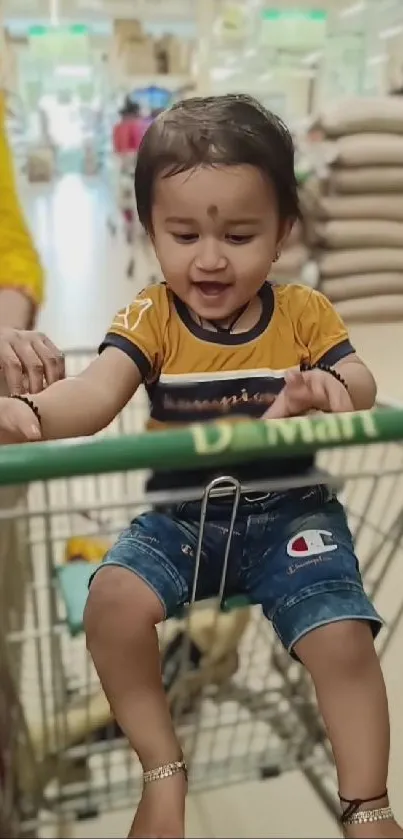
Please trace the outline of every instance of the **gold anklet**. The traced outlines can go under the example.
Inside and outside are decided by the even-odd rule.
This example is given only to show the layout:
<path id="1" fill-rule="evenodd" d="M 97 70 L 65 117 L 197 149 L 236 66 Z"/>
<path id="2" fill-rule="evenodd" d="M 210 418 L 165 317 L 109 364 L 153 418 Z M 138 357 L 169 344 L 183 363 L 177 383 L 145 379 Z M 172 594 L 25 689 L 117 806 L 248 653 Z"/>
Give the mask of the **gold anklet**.
<path id="1" fill-rule="evenodd" d="M 343 811 L 340 819 L 342 824 L 362 824 L 371 821 L 382 821 L 394 817 L 388 805 L 380 808 L 369 808 L 365 810 L 360 810 L 363 804 L 370 804 L 374 802 L 378 802 L 388 797 L 388 792 L 386 788 L 383 793 L 366 799 L 354 798 L 356 799 L 347 799 L 339 793 L 341 805 L 347 805 Z"/>
<path id="2" fill-rule="evenodd" d="M 186 762 L 182 760 L 165 764 L 153 769 L 147 771 L 143 773 L 143 778 L 144 784 L 150 783 L 159 780 L 165 779 L 181 772 L 183 772 L 187 781 L 188 773 Z"/>
<path id="3" fill-rule="evenodd" d="M 390 806 L 386 807 L 359 811 L 342 821 L 344 825 L 358 825 L 389 820 L 393 820 L 393 812 Z"/>

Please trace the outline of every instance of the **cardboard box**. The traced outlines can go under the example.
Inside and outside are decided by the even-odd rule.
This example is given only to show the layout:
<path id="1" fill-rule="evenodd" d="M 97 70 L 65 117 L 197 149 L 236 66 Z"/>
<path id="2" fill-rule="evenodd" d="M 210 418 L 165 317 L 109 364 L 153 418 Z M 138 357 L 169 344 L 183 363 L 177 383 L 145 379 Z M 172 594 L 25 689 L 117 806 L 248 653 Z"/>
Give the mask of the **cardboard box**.
<path id="1" fill-rule="evenodd" d="M 173 35 L 165 35 L 158 41 L 157 50 L 160 66 L 164 66 L 166 72 L 172 75 L 188 75 L 191 70 L 191 64 L 193 45 L 190 41 L 180 39 Z"/>
<path id="2" fill-rule="evenodd" d="M 127 41 L 119 54 L 117 61 L 119 71 L 123 76 L 153 75 L 157 73 L 157 62 L 154 41 L 150 38 L 145 38 L 140 41 Z"/>
<path id="3" fill-rule="evenodd" d="M 55 170 L 55 162 L 54 153 L 51 148 L 43 147 L 37 147 L 29 151 L 27 158 L 27 166 L 26 168 L 28 181 L 32 183 L 50 182 L 53 178 Z"/>
<path id="4" fill-rule="evenodd" d="M 128 19 L 116 19 L 113 23 L 113 37 L 117 44 L 118 48 L 123 46 L 126 41 L 141 40 L 144 38 L 144 32 L 140 21 Z"/>

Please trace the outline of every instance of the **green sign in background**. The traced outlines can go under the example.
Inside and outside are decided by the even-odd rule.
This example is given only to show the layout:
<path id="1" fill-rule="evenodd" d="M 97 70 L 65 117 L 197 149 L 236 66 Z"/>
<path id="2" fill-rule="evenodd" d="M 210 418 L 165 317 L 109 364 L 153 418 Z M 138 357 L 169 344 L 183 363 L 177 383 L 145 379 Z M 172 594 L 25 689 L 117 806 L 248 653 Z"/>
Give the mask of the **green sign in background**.
<path id="1" fill-rule="evenodd" d="M 29 29 L 28 38 L 31 58 L 42 65 L 61 62 L 65 65 L 83 64 L 88 61 L 90 52 L 89 31 L 85 25 L 73 25 L 68 27 L 56 27 L 34 26 Z"/>
<path id="2" fill-rule="evenodd" d="M 261 42 L 273 49 L 294 52 L 302 52 L 319 49 L 323 46 L 326 37 L 327 27 L 327 13 L 323 10 L 312 10 L 294 9 L 282 10 L 267 8 L 261 11 Z"/>

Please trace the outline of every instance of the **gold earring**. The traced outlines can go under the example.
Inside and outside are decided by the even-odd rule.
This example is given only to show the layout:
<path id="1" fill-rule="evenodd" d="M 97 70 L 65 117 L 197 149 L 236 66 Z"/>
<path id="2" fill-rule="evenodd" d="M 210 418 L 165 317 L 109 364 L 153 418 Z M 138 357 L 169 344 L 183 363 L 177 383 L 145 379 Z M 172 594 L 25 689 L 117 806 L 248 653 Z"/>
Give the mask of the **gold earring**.
<path id="1" fill-rule="evenodd" d="M 277 262 L 279 259 L 281 255 L 281 252 L 280 251 L 276 251 L 274 259 L 274 262 Z"/>

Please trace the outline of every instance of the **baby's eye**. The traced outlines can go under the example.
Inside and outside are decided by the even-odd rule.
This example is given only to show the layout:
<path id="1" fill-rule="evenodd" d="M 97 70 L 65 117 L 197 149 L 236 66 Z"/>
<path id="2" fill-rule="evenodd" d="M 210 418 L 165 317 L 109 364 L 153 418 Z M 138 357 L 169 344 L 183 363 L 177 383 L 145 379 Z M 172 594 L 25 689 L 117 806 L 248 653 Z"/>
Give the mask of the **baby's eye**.
<path id="1" fill-rule="evenodd" d="M 231 243 L 236 245 L 239 244 L 245 244 L 251 242 L 255 236 L 252 234 L 227 234 L 226 239 Z"/>
<path id="2" fill-rule="evenodd" d="M 198 240 L 198 234 L 194 233 L 172 233 L 173 238 L 178 242 L 184 244 L 192 243 Z"/>

